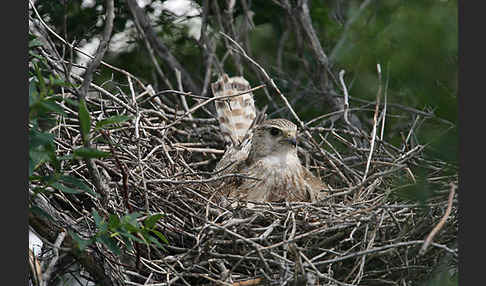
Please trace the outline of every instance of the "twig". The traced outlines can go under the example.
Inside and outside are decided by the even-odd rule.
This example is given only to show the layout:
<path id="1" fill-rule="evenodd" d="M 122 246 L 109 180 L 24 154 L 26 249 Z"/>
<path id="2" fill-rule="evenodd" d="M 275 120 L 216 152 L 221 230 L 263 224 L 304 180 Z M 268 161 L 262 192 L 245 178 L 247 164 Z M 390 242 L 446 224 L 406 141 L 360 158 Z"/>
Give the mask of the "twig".
<path id="1" fill-rule="evenodd" d="M 343 108 L 344 113 L 343 115 L 346 123 L 351 126 L 351 125 L 350 121 L 349 123 L 348 112 L 349 107 L 348 96 L 349 98 L 347 88 L 344 81 L 344 77 L 345 71 L 343 70 L 342 69 L 339 73 L 339 79 L 343 89 L 344 97 L 344 110 Z"/>
<path id="2" fill-rule="evenodd" d="M 383 141 L 384 132 L 385 128 L 385 123 L 387 111 L 387 95 L 389 79 L 389 72 L 390 70 L 388 66 L 387 69 L 387 77 L 385 87 L 384 97 L 384 101 L 383 105 L 384 105 L 382 113 L 383 114 L 382 119 L 382 124 L 381 129 L 380 140 Z"/>
<path id="3" fill-rule="evenodd" d="M 202 107 L 208 104 L 213 101 L 218 100 L 225 99 L 238 96 L 244 94 L 252 92 L 259 89 L 263 87 L 265 85 L 261 85 L 254 88 L 252 88 L 246 91 L 241 92 L 236 94 L 224 96 L 216 96 L 197 104 L 191 108 L 181 116 L 163 128 L 167 129 L 175 125 L 176 124 L 185 117 Z"/>
<path id="4" fill-rule="evenodd" d="M 444 215 L 439 222 L 429 234 L 425 240 L 419 252 L 419 255 L 424 255 L 427 249 L 435 236 L 440 230 L 444 225 L 451 212 L 453 199 L 457 186 L 453 183 L 450 183 L 450 190 L 448 199 L 448 203 L 445 214 Z"/>
<path id="5" fill-rule="evenodd" d="M 180 71 L 183 80 L 188 90 L 194 93 L 198 93 L 199 89 L 193 80 L 192 77 L 169 50 L 165 44 L 160 41 L 142 8 L 138 5 L 137 1 L 133 0 L 126 0 L 135 21 L 137 21 L 157 54 L 162 59 L 174 70 L 176 69 Z"/>
<path id="6" fill-rule="evenodd" d="M 368 174 L 371 160 L 374 149 L 375 142 L 376 138 L 376 134 L 378 121 L 378 117 L 379 105 L 381 97 L 382 90 L 381 77 L 381 68 L 380 64 L 377 64 L 377 68 L 379 84 L 377 96 L 377 101 L 375 106 L 375 110 L 373 120 L 373 127 L 371 135 L 370 151 L 368 157 L 364 174 L 362 179 L 363 183 L 365 181 Z"/>
<path id="7" fill-rule="evenodd" d="M 425 241 L 421 240 L 416 240 L 412 241 L 409 241 L 392 244 L 365 250 L 353 253 L 343 256 L 336 258 L 318 262 L 313 263 L 317 266 L 318 265 L 324 265 L 332 263 L 334 263 L 352 258 L 373 253 L 384 251 L 389 249 L 412 245 L 417 244 L 421 244 Z M 440 245 L 437 244 L 433 246 L 439 247 Z"/>
<path id="8" fill-rule="evenodd" d="M 175 73 L 176 79 L 178 86 L 179 92 L 180 90 L 179 96 L 183 107 L 185 112 L 187 112 L 189 108 L 188 109 L 188 105 L 184 95 L 182 94 L 184 93 L 181 76 L 181 72 L 177 69 L 175 69 Z M 187 116 L 192 119 L 192 115 L 190 114 Z"/>
<path id="9" fill-rule="evenodd" d="M 31 280 L 30 278 L 29 281 L 35 286 L 43 286 L 45 285 L 45 281 L 43 281 L 42 274 L 42 270 L 39 261 L 36 256 L 30 248 L 29 251 L 29 262 L 30 270 L 29 268 Z"/>
<path id="10" fill-rule="evenodd" d="M 60 232 L 54 243 L 53 252 L 54 252 L 54 256 L 50 262 L 47 268 L 44 272 L 42 276 L 42 280 L 45 282 L 49 281 L 50 277 L 59 258 L 59 248 L 63 242 L 66 235 L 66 231 L 64 230 Z"/>
<path id="11" fill-rule="evenodd" d="M 317 142 L 314 139 L 307 129 L 303 122 L 292 107 L 287 99 L 281 92 L 273 80 L 263 68 L 257 62 L 247 55 L 246 51 L 235 41 L 230 37 L 224 33 L 220 32 L 223 36 L 229 40 L 237 47 L 239 51 L 243 56 L 257 67 L 263 75 L 266 81 L 270 83 L 270 84 L 284 102 L 287 107 L 304 132 L 311 142 L 316 146 L 318 146 Z"/>
<path id="12" fill-rule="evenodd" d="M 77 90 L 79 99 L 80 106 L 84 105 L 87 110 L 86 100 L 88 89 L 92 81 L 94 72 L 98 67 L 108 47 L 108 45 L 112 31 L 115 14 L 114 13 L 114 0 L 106 0 L 106 18 L 101 40 L 94 57 L 88 64 L 86 71 L 83 76 L 83 81 L 80 88 Z M 98 191 L 100 192 L 103 202 L 106 202 L 108 194 L 108 189 L 103 181 L 102 177 L 92 159 L 85 159 L 86 164 L 89 172 Z M 85 131 L 82 129 L 80 124 L 80 133 L 83 139 L 84 147 L 91 148 L 91 142 L 89 141 L 88 134 L 84 134 Z"/>
<path id="13" fill-rule="evenodd" d="M 236 174 L 227 174 L 215 177 L 209 179 L 191 180 L 181 180 L 163 179 L 159 179 L 149 180 L 146 182 L 151 183 L 160 183 L 181 184 L 189 184 L 204 183 L 208 183 L 212 182 L 231 177 L 238 177 L 247 179 L 260 180 L 260 179 L 235 173 Z"/>
<path id="14" fill-rule="evenodd" d="M 407 143 L 410 139 L 416 126 L 416 125 L 420 118 L 420 115 L 417 115 L 406 137 L 403 142 L 403 144 L 402 151 L 406 151 L 404 150 L 406 149 L 408 144 Z"/>
<path id="15" fill-rule="evenodd" d="M 74 46 L 74 45 L 69 43 L 48 26 L 43 20 L 36 8 L 32 0 L 29 0 L 30 7 L 33 9 L 38 19 L 46 29 L 48 31 L 52 34 L 63 43 L 69 47 L 69 48 L 74 50 L 93 60 L 95 57 Z M 124 70 L 111 65 L 103 61 L 100 61 L 101 64 L 107 67 L 131 77 L 132 78 L 137 81 L 137 83 L 145 89 L 145 85 L 137 78 L 128 72 Z"/>
<path id="16" fill-rule="evenodd" d="M 173 89 L 171 82 L 169 80 L 161 68 L 159 63 L 155 57 L 154 52 L 154 50 L 150 44 L 144 31 L 140 25 L 139 21 L 134 21 L 135 25 L 136 28 L 141 35 L 141 37 L 143 40 L 146 48 L 149 54 L 151 60 L 159 76 L 163 81 L 169 89 Z"/>

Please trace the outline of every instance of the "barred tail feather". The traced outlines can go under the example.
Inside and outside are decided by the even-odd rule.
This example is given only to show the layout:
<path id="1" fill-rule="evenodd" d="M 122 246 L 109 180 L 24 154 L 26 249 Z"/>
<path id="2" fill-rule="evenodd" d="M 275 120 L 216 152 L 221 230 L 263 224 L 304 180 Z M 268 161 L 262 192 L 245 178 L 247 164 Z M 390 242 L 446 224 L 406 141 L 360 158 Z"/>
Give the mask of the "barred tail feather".
<path id="1" fill-rule="evenodd" d="M 235 145 L 242 142 L 256 116 L 256 112 L 254 104 L 253 94 L 250 92 L 241 95 L 221 100 L 216 100 L 215 104 L 217 115 L 221 130 L 227 142 Z M 233 77 L 229 78 L 227 74 L 223 74 L 217 81 L 211 84 L 211 88 L 214 96 L 227 96 L 237 94 L 248 90 L 251 88 L 249 82 L 242 77 Z"/>

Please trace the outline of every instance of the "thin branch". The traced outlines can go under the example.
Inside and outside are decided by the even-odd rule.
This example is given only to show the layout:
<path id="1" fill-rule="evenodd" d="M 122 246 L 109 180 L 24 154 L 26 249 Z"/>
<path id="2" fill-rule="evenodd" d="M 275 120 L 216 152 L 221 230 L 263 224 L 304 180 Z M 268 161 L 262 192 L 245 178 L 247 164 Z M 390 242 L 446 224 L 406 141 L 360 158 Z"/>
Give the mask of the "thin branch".
<path id="1" fill-rule="evenodd" d="M 358 257 L 369 254 L 384 251 L 390 249 L 424 243 L 424 241 L 422 240 L 413 240 L 415 241 L 411 241 L 401 242 L 397 243 L 383 246 L 356 252 L 346 255 L 332 259 L 327 260 L 314 263 L 316 264 L 314 265 L 324 265 L 332 263 L 334 263 L 352 258 Z M 444 246 L 439 244 L 434 244 L 434 246 L 442 248 Z M 455 253 L 455 251 L 451 250 L 449 250 L 453 253 Z"/>
<path id="2" fill-rule="evenodd" d="M 139 25 L 144 32 L 150 43 L 153 48 L 160 58 L 164 60 L 172 69 L 176 69 L 180 71 L 184 83 L 189 91 L 195 93 L 199 92 L 200 88 L 198 88 L 192 77 L 169 50 L 168 48 L 160 39 L 156 34 L 147 16 L 144 12 L 142 8 L 138 5 L 136 0 L 126 0 L 134 19 Z"/>
<path id="3" fill-rule="evenodd" d="M 113 286 L 112 282 L 105 272 L 102 266 L 95 259 L 94 255 L 86 251 L 84 252 L 80 252 L 77 247 L 75 242 L 69 234 L 67 234 L 64 239 L 62 244 L 64 248 L 70 249 L 70 254 L 74 256 L 77 260 L 97 283 L 104 286 Z M 38 234 L 43 237 L 47 237 L 50 241 L 56 240 L 57 235 L 63 230 L 56 226 L 49 220 L 43 217 L 39 217 L 35 216 L 31 213 L 29 213 L 29 225 L 33 227 Z"/>
<path id="4" fill-rule="evenodd" d="M 229 40 L 237 47 L 239 51 L 243 56 L 257 67 L 264 76 L 265 80 L 270 83 L 270 84 L 275 90 L 280 97 L 284 102 L 287 107 L 302 129 L 305 130 L 306 134 L 312 139 L 312 137 L 305 127 L 304 123 L 302 122 L 297 114 L 290 104 L 286 97 L 284 96 L 276 85 L 272 78 L 270 77 L 263 67 L 250 57 L 247 54 L 243 48 L 235 41 L 230 37 L 224 33 L 220 32 L 223 36 Z"/>
<path id="5" fill-rule="evenodd" d="M 377 128 L 378 122 L 378 116 L 379 106 L 382 94 L 381 70 L 381 68 L 380 64 L 377 64 L 378 79 L 379 83 L 378 89 L 377 98 L 373 120 L 373 127 L 371 135 L 370 151 L 368 157 L 364 174 L 362 179 L 363 183 L 366 179 L 368 173 L 373 152 L 374 152 L 374 148 L 376 137 Z"/>
<path id="6" fill-rule="evenodd" d="M 424 255 L 435 236 L 443 227 L 451 212 L 454 194 L 457 187 L 454 183 L 450 183 L 450 190 L 448 199 L 448 203 L 445 214 L 444 215 L 439 222 L 429 234 L 425 240 L 419 252 L 419 255 Z"/>
<path id="7" fill-rule="evenodd" d="M 88 64 L 86 71 L 83 76 L 83 81 L 80 88 L 77 90 L 79 99 L 80 106 L 85 105 L 86 107 L 86 99 L 89 87 L 93 79 L 93 74 L 100 64 L 101 60 L 108 48 L 108 44 L 112 33 L 115 14 L 114 13 L 114 0 L 106 0 L 106 5 L 105 9 L 106 11 L 105 24 L 101 40 L 94 57 Z M 89 172 L 97 189 L 100 193 L 103 201 L 107 201 L 108 189 L 103 180 L 99 171 L 94 163 L 93 159 L 85 159 L 86 164 Z M 88 139 L 84 140 L 84 146 L 91 149 L 91 144 Z M 80 132 L 83 138 L 88 138 L 88 134 L 84 134 L 84 130 L 80 127 Z"/>
<path id="8" fill-rule="evenodd" d="M 95 57 L 87 53 L 73 45 L 74 44 L 69 43 L 63 38 L 59 35 L 51 28 L 44 21 L 32 1 L 33 0 L 29 0 L 30 8 L 32 8 L 37 17 L 37 18 L 44 28 L 52 34 L 59 40 L 64 44 L 70 48 L 93 60 Z M 111 65 L 103 61 L 100 61 L 101 64 L 107 67 L 124 74 L 125 75 L 130 77 L 135 80 L 139 83 L 139 85 L 145 89 L 145 85 L 137 78 L 128 72 L 124 70 L 117 67 Z"/>
<path id="9" fill-rule="evenodd" d="M 183 115 L 164 127 L 166 129 L 171 127 L 178 123 L 181 120 L 190 114 L 194 112 L 200 108 L 208 104 L 213 101 L 218 100 L 225 99 L 238 96 L 244 94 L 252 92 L 259 89 L 263 87 L 265 85 L 261 85 L 243 92 L 238 93 L 233 95 L 223 96 L 219 96 L 213 97 L 196 105 L 183 114 Z"/>
<path id="10" fill-rule="evenodd" d="M 50 262 L 47 268 L 44 272 L 42 278 L 44 282 L 45 282 L 49 281 L 50 277 L 59 258 L 59 248 L 63 242 L 66 235 L 67 234 L 65 230 L 64 230 L 59 233 L 59 234 L 54 243 L 53 252 L 54 252 L 54 256 Z"/>

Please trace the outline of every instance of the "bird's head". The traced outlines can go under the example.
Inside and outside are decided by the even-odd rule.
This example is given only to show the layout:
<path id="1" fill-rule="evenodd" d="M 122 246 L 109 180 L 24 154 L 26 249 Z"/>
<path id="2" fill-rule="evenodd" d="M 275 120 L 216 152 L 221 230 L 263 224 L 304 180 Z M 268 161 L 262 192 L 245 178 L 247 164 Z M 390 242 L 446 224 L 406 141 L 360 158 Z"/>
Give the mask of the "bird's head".
<path id="1" fill-rule="evenodd" d="M 250 151 L 250 160 L 257 160 L 266 156 L 285 156 L 289 154 L 296 155 L 296 148 L 297 142 L 296 140 L 297 126 L 293 123 L 285 119 L 270 119 L 263 122 L 256 127 L 253 133 L 251 150 Z"/>

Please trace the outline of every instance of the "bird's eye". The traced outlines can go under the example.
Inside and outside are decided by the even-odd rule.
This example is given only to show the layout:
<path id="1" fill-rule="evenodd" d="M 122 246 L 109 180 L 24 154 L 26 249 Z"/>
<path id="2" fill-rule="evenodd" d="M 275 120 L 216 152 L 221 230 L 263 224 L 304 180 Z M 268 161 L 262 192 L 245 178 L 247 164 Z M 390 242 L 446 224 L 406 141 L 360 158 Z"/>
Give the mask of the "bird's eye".
<path id="1" fill-rule="evenodd" d="M 273 136 L 278 136 L 280 133 L 282 131 L 276 128 L 271 128 L 270 130 L 270 134 Z"/>

